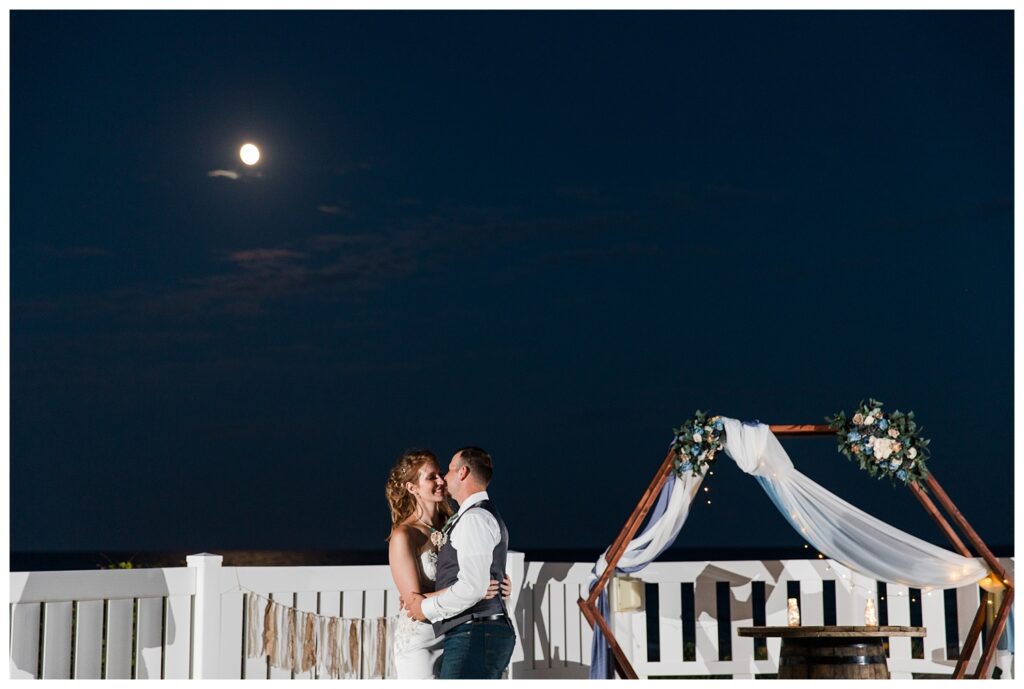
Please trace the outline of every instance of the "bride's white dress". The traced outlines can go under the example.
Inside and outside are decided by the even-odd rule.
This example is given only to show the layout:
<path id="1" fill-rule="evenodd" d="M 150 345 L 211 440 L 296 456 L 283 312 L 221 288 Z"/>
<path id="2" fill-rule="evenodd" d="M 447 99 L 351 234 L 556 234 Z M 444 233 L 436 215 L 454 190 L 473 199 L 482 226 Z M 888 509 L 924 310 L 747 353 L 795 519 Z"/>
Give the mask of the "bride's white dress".
<path id="1" fill-rule="evenodd" d="M 430 624 L 412 619 L 404 608 L 396 615 L 394 638 L 394 663 L 397 679 L 431 679 L 439 676 L 441 655 L 443 648 L 443 635 L 436 638 Z M 427 550 L 421 554 L 417 560 L 421 583 L 430 583 L 431 590 L 436 579 L 437 561 L 437 551 Z"/>

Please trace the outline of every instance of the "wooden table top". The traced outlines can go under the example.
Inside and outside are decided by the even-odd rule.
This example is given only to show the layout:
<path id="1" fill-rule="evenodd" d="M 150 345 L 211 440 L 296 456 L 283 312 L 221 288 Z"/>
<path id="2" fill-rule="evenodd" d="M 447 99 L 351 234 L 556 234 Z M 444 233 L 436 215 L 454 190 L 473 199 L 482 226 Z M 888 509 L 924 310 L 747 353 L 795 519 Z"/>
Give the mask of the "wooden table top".
<path id="1" fill-rule="evenodd" d="M 787 638 L 828 637 L 855 637 L 859 638 L 870 637 L 890 637 L 894 636 L 921 637 L 926 636 L 926 627 L 896 626 L 799 626 L 795 627 L 783 626 L 759 626 L 757 627 L 741 627 L 736 630 L 740 637 L 780 637 Z"/>

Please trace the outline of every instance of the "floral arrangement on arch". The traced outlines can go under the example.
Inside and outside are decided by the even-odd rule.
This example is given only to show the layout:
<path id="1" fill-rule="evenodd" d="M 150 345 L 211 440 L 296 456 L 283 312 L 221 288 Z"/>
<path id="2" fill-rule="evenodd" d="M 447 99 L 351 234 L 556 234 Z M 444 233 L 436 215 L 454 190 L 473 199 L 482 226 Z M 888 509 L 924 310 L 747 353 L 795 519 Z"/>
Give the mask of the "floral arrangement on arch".
<path id="1" fill-rule="evenodd" d="M 914 412 L 903 413 L 899 411 L 887 413 L 882 410 L 883 403 L 870 398 L 867 404 L 862 401 L 853 416 L 848 421 L 844 412 L 840 411 L 833 417 L 826 419 L 837 433 L 838 450 L 849 459 L 858 462 L 861 469 L 880 479 L 887 477 L 893 482 L 915 483 L 928 477 L 926 462 L 930 454 L 928 448 L 929 440 L 920 436 L 921 429 L 914 420 Z"/>
<path id="2" fill-rule="evenodd" d="M 681 479 L 686 473 L 691 473 L 695 476 L 702 476 L 714 462 L 717 454 L 723 447 L 724 426 L 719 417 L 708 417 L 707 413 L 697 410 L 692 418 L 683 422 L 679 428 L 673 429 L 674 436 L 670 446 L 675 453 L 674 470 Z"/>

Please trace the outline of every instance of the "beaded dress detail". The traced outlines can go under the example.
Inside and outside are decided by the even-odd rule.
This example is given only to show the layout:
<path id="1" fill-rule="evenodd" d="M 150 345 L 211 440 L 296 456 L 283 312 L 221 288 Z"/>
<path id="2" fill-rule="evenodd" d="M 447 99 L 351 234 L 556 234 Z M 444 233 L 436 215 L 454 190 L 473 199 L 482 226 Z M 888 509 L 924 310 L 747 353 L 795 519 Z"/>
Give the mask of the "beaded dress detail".
<path id="1" fill-rule="evenodd" d="M 394 640 L 396 650 L 401 651 L 411 650 L 419 646 L 433 642 L 434 636 L 431 624 L 412 619 L 403 607 L 397 615 L 397 619 L 395 625 Z M 430 585 L 423 587 L 431 591 L 436 578 L 438 554 L 433 548 L 421 553 L 417 561 L 417 566 L 421 583 Z"/>

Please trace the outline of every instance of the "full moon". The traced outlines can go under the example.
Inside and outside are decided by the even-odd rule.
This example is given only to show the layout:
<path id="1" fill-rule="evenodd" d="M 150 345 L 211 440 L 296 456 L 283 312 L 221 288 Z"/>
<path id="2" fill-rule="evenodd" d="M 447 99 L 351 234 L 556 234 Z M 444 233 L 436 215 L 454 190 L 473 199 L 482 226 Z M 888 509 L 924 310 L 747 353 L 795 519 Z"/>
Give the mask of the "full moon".
<path id="1" fill-rule="evenodd" d="M 241 148 L 239 152 L 240 157 L 243 163 L 251 166 L 256 164 L 260 158 L 260 152 L 257 146 L 251 143 L 246 143 Z"/>

